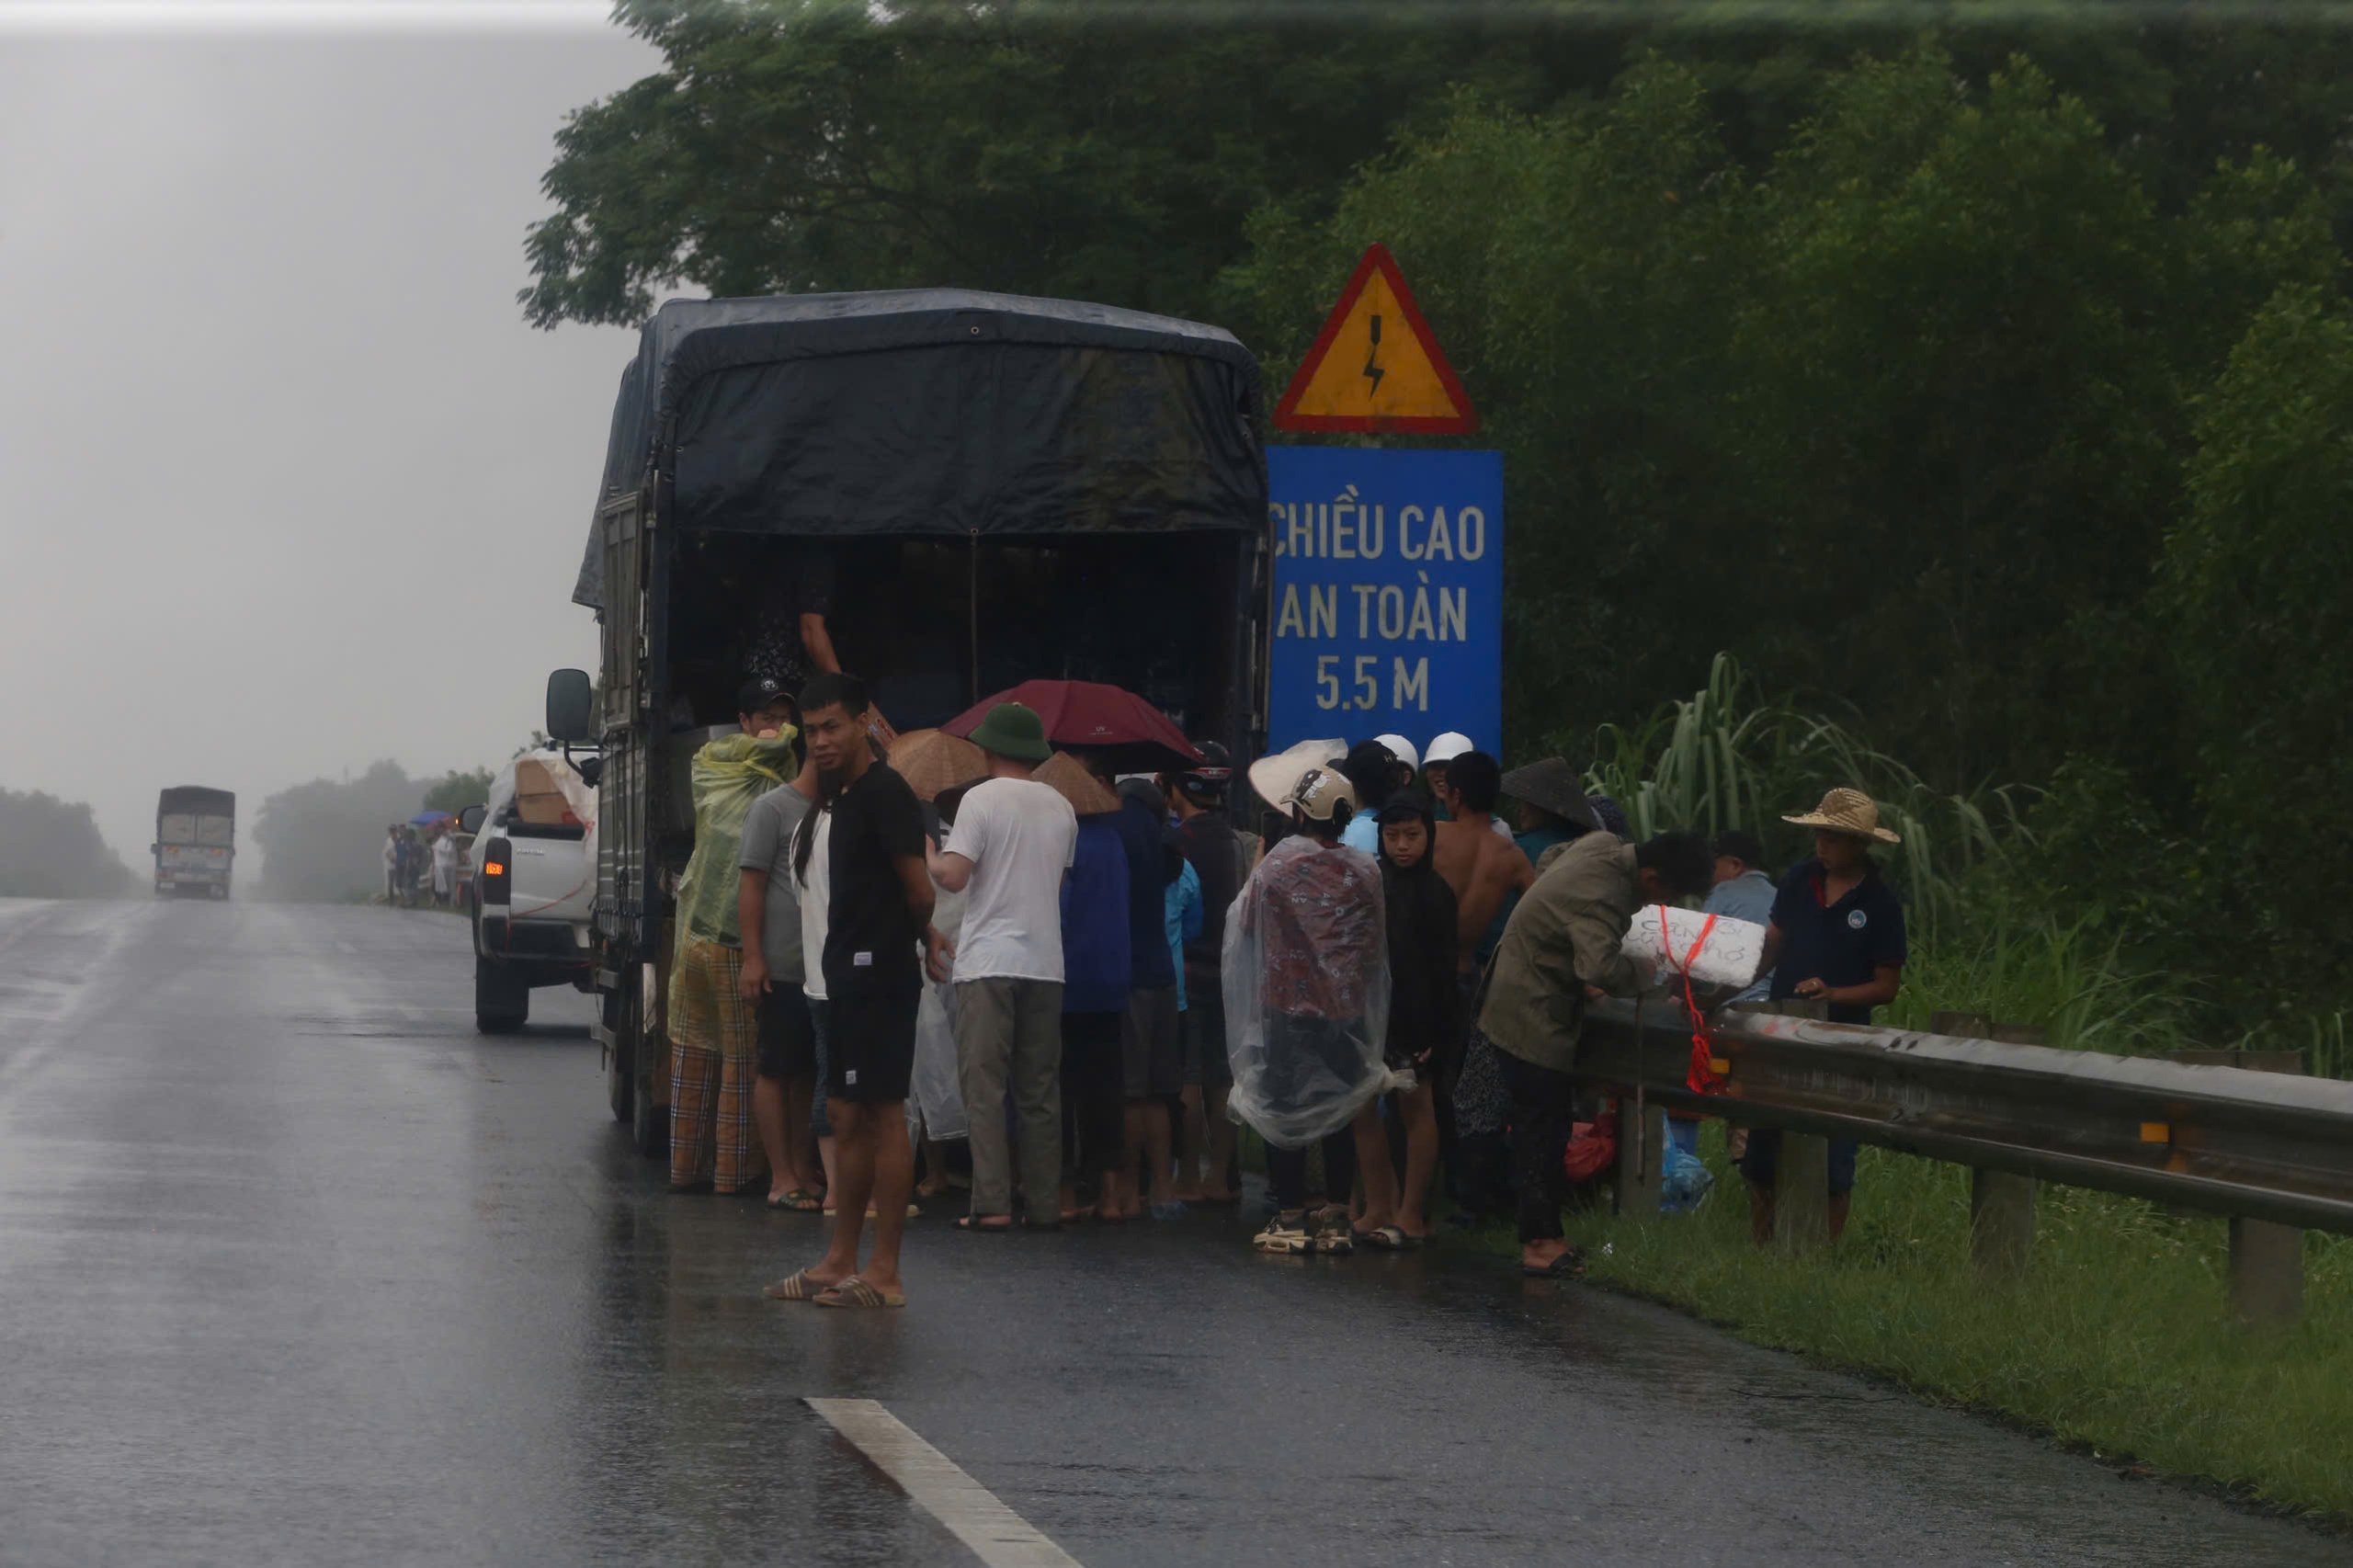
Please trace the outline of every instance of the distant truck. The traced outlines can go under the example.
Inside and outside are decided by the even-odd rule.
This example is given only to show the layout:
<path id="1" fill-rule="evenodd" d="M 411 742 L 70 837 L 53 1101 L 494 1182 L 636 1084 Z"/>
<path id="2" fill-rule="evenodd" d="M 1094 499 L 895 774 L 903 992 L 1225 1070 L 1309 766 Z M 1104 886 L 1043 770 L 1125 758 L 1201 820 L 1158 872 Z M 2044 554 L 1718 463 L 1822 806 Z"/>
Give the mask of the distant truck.
<path id="1" fill-rule="evenodd" d="M 667 1049 L 662 1034 L 673 887 L 694 846 L 688 760 L 710 734 L 733 728 L 736 688 L 818 573 L 831 582 L 824 612 L 838 653 L 900 731 L 942 722 L 986 695 L 1032 677 L 1109 681 L 1147 697 L 1197 739 L 1218 739 L 1244 762 L 1264 743 L 1271 549 L 1259 366 L 1241 342 L 1215 326 L 1088 304 L 943 290 L 666 302 L 642 329 L 638 355 L 623 375 L 575 601 L 598 612 L 603 678 L 561 670 L 550 679 L 547 732 L 555 744 L 600 751 L 597 886 L 590 935 L 611 1107 L 649 1156 L 666 1148 Z"/>
<path id="2" fill-rule="evenodd" d="M 233 792 L 206 787 L 182 786 L 165 789 L 159 795 L 155 841 L 152 846 L 154 862 L 154 885 L 157 895 L 229 897 L 234 852 L 235 796 Z"/>

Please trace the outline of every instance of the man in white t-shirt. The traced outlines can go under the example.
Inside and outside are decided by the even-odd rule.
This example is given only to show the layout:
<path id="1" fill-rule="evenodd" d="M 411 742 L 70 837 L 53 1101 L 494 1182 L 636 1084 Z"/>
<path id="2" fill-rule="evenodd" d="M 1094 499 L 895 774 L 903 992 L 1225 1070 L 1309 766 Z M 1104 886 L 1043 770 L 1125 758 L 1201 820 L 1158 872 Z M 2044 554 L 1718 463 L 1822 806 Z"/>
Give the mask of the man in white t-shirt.
<path id="1" fill-rule="evenodd" d="M 969 737 L 989 756 L 990 777 L 966 792 L 944 850 L 932 851 L 931 874 L 941 888 L 968 894 L 954 956 L 960 1078 L 968 1112 L 973 1178 L 972 1210 L 960 1227 L 995 1231 L 1012 1225 L 1012 1173 L 1003 1107 L 1009 1081 L 1021 1126 L 1020 1174 L 1030 1225 L 1050 1228 L 1060 1221 L 1062 997 L 1063 976 L 1060 887 L 1074 855 L 1077 829 L 1074 810 L 1059 792 L 1029 776 L 1051 754 L 1040 719 L 1024 705 L 1008 703 L 996 706 Z"/>

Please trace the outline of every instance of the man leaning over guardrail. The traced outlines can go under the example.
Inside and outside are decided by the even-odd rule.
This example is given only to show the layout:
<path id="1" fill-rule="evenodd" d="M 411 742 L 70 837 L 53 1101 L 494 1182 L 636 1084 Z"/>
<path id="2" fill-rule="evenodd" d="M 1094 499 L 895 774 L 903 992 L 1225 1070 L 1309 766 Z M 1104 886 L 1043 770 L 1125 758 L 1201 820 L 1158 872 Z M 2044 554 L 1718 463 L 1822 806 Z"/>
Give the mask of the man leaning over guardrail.
<path id="1" fill-rule="evenodd" d="M 1610 994 L 1633 994 L 1641 975 L 1621 947 L 1638 908 L 1705 895 L 1713 881 L 1713 857 L 1706 841 L 1693 833 L 1668 833 L 1634 846 L 1612 834 L 1590 833 L 1564 846 L 1514 908 L 1485 977 L 1477 1014 L 1478 1028 L 1498 1051 L 1508 1094 L 1523 1275 L 1556 1278 L 1575 1273 L 1581 1256 L 1563 1238 L 1560 1216 L 1574 1086 L 1571 1077 L 1588 1003 Z"/>

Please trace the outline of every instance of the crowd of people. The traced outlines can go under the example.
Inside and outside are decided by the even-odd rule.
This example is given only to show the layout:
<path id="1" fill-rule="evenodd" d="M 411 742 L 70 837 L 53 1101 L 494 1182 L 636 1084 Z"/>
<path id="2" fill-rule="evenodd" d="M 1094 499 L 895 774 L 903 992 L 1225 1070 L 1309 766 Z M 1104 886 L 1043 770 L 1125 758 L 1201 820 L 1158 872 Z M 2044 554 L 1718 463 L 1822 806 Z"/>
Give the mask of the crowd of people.
<path id="1" fill-rule="evenodd" d="M 678 1190 L 765 1191 L 770 1206 L 830 1216 L 829 1245 L 767 1294 L 835 1307 L 903 1306 L 900 1241 L 921 1197 L 949 1190 L 947 1140 L 960 1131 L 969 1150 L 968 1233 L 1125 1223 L 1241 1201 L 1240 1130 L 1263 1143 L 1268 1213 L 1252 1244 L 1265 1253 L 1336 1255 L 1426 1245 L 1440 1194 L 1460 1221 L 1515 1217 L 1525 1274 L 1556 1278 L 1580 1266 L 1562 1226 L 1573 1123 L 1596 1117 L 1573 1073 L 1588 1005 L 1659 983 L 1622 949 L 1638 910 L 1688 903 L 1766 926 L 1763 962 L 1742 998 L 1813 1004 L 1850 1020 L 1893 996 L 1904 958 L 1904 912 L 1868 852 L 1892 839 L 1867 796 L 1840 788 L 1790 821 L 1813 829 L 1815 855 L 1773 877 L 1753 835 L 1663 831 L 1636 843 L 1620 811 L 1557 756 L 1506 771 L 1462 735 L 1307 744 L 1258 760 L 1238 779 L 1221 746 L 1153 776 L 1119 776 L 1109 756 L 1055 749 L 1036 711 L 1001 703 L 971 733 L 987 776 L 920 794 L 894 767 L 862 682 L 824 669 L 793 693 L 775 677 L 748 682 L 739 695 L 740 731 L 699 754 L 697 843 L 683 890 L 665 1020 L 672 1051 L 670 1184 Z M 1772 1230 L 1778 1140 L 1760 1131 L 1739 1152 L 1759 1238 Z M 1853 1183 L 1852 1145 L 1832 1149 L 1833 1232 Z M 704 778 L 759 784 L 724 796 L 749 804 L 703 810 Z"/>
<path id="2" fill-rule="evenodd" d="M 459 858 L 455 823 L 445 821 L 425 824 L 390 824 L 381 854 L 385 901 L 392 907 L 416 908 L 428 900 L 434 907 L 448 909 L 455 905 Z"/>

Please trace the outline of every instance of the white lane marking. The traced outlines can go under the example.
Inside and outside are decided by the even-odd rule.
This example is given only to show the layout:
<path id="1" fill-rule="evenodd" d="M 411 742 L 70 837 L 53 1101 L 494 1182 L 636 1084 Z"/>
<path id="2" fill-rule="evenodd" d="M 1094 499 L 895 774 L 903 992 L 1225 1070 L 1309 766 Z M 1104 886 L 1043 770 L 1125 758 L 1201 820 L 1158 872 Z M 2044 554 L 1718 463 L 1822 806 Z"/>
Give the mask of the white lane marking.
<path id="1" fill-rule="evenodd" d="M 1077 1562 L 1016 1514 L 953 1462 L 873 1400 L 806 1398 L 805 1403 L 859 1449 L 990 1568 L 1081 1568 Z"/>

